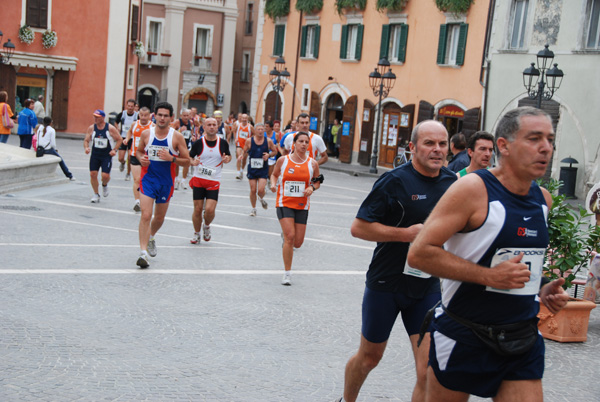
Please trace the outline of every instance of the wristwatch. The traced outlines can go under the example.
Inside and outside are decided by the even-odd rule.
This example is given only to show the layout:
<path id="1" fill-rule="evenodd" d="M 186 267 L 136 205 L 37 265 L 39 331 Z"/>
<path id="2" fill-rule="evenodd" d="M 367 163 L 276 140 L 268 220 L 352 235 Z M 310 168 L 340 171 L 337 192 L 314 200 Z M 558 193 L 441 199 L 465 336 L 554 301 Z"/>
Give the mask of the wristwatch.
<path id="1" fill-rule="evenodd" d="M 176 159 L 176 158 L 174 155 L 172 162 L 173 163 L 175 163 Z"/>

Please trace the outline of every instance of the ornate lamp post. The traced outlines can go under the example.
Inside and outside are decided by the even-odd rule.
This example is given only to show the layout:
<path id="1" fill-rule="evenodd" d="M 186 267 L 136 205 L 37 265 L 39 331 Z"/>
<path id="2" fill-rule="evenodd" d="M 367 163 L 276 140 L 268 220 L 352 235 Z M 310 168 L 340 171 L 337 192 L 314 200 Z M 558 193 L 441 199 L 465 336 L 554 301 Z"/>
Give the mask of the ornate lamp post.
<path id="1" fill-rule="evenodd" d="M 15 46 L 11 41 L 11 39 L 7 39 L 7 42 L 4 43 L 2 47 L 2 52 L 0 52 L 0 64 L 8 64 L 10 59 L 13 55 L 14 54 Z M 3 35 L 2 31 L 0 31 L 0 43 L 2 43 L 2 39 Z"/>
<path id="2" fill-rule="evenodd" d="M 374 96 L 379 97 L 379 104 L 377 118 L 375 137 L 371 159 L 371 164 L 370 173 L 377 173 L 378 141 L 380 126 L 381 104 L 383 98 L 388 96 L 389 92 L 393 87 L 395 82 L 396 76 L 391 70 L 389 61 L 385 58 L 380 59 L 376 68 L 369 75 L 369 84 L 373 92 Z"/>
<path id="3" fill-rule="evenodd" d="M 279 111 L 278 109 L 279 99 L 279 92 L 282 92 L 284 90 L 286 82 L 285 80 L 290 78 L 290 74 L 285 66 L 285 62 L 284 58 L 280 56 L 276 59 L 275 64 L 275 68 L 271 70 L 269 75 L 271 84 L 276 93 L 275 106 L 275 111 L 274 120 L 281 120 L 278 115 Z"/>
<path id="4" fill-rule="evenodd" d="M 555 92 L 559 89 L 564 75 L 563 71 L 558 68 L 556 62 L 551 69 L 554 53 L 548 49 L 549 45 L 545 45 L 544 49 L 538 52 L 537 57 L 537 69 L 534 62 L 523 71 L 523 82 L 530 99 L 537 99 L 537 108 L 541 108 L 542 100 L 550 100 Z"/>

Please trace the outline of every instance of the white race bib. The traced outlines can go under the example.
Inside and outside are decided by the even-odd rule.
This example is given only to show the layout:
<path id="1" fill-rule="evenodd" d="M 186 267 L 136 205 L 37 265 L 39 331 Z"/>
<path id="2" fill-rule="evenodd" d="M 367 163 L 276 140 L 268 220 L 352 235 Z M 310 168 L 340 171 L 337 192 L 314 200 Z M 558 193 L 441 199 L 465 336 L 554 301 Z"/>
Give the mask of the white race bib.
<path id="1" fill-rule="evenodd" d="M 199 175 L 210 176 L 212 177 L 215 174 L 217 169 L 215 168 L 202 165 L 198 165 L 197 167 Z"/>
<path id="2" fill-rule="evenodd" d="M 264 167 L 264 160 L 261 158 L 251 158 L 250 161 L 250 167 L 254 169 L 260 169 Z"/>
<path id="3" fill-rule="evenodd" d="M 191 131 L 189 130 L 183 130 L 185 131 L 181 131 L 181 133 L 186 140 L 190 139 L 191 135 Z"/>
<path id="4" fill-rule="evenodd" d="M 411 267 L 408 263 L 406 260 L 403 273 L 410 276 L 426 279 L 431 277 L 431 275 L 416 268 Z M 412 244 L 410 242 L 409 249 Z"/>
<path id="5" fill-rule="evenodd" d="M 239 133 L 239 137 L 244 139 L 248 138 L 249 133 L 245 131 L 241 130 Z"/>
<path id="6" fill-rule="evenodd" d="M 546 249 L 544 248 L 502 248 L 497 250 L 491 262 L 491 268 L 518 255 L 522 252 L 524 254 L 521 262 L 527 265 L 531 273 L 529 281 L 525 283 L 524 288 L 512 289 L 498 289 L 487 286 L 486 291 L 508 294 L 515 295 L 536 295 L 539 293 L 544 257 Z"/>
<path id="7" fill-rule="evenodd" d="M 304 181 L 286 181 L 284 185 L 284 196 L 289 197 L 304 197 L 305 183 Z"/>
<path id="8" fill-rule="evenodd" d="M 140 140 L 141 137 L 135 137 L 134 144 L 135 147 L 137 148 L 139 144 Z"/>
<path id="9" fill-rule="evenodd" d="M 108 145 L 108 139 L 103 137 L 95 137 L 94 140 L 94 147 L 97 148 L 106 148 Z"/>
<path id="10" fill-rule="evenodd" d="M 168 151 L 168 146 L 150 145 L 149 144 L 147 152 L 149 160 L 154 161 L 161 161 L 166 162 L 161 159 L 158 155 L 159 151 L 162 149 L 164 149 Z"/>

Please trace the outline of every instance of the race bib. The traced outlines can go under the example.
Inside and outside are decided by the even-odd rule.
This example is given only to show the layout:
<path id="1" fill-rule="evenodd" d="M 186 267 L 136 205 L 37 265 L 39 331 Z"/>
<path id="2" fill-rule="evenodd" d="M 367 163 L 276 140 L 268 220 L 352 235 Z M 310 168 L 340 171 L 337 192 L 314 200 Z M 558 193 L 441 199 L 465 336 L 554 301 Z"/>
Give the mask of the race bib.
<path id="1" fill-rule="evenodd" d="M 139 144 L 140 140 L 141 137 L 135 137 L 134 144 L 135 147 L 137 148 Z"/>
<path id="2" fill-rule="evenodd" d="M 286 181 L 284 185 L 284 196 L 291 197 L 304 197 L 305 183 L 304 181 Z"/>
<path id="3" fill-rule="evenodd" d="M 158 154 L 161 149 L 164 149 L 168 151 L 168 146 L 150 145 L 147 151 L 148 157 L 150 161 L 160 161 L 167 162 L 159 158 Z"/>
<path id="4" fill-rule="evenodd" d="M 103 137 L 95 137 L 94 140 L 94 147 L 97 148 L 106 148 L 108 145 L 108 139 Z"/>
<path id="5" fill-rule="evenodd" d="M 127 133 L 131 126 L 132 125 L 124 125 L 121 133 L 122 138 L 126 138 Z"/>
<path id="6" fill-rule="evenodd" d="M 251 158 L 250 161 L 250 167 L 254 169 L 262 169 L 264 166 L 264 160 L 261 158 Z"/>
<path id="7" fill-rule="evenodd" d="M 184 130 L 186 131 L 181 131 L 181 133 L 186 140 L 190 139 L 191 135 L 191 131 L 189 130 Z"/>
<path id="8" fill-rule="evenodd" d="M 544 248 L 502 248 L 497 250 L 491 262 L 491 268 L 518 255 L 522 252 L 524 254 L 521 262 L 527 265 L 531 273 L 529 281 L 525 283 L 524 288 L 512 289 L 498 289 L 487 286 L 485 291 L 515 295 L 538 295 L 541 280 L 544 257 L 546 249 Z"/>
<path id="9" fill-rule="evenodd" d="M 211 177 L 215 174 L 217 169 L 216 168 L 200 165 L 198 167 L 197 165 L 198 173 L 201 175 L 207 176 L 211 176 Z"/>
<path id="10" fill-rule="evenodd" d="M 249 133 L 245 131 L 240 131 L 239 133 L 239 137 L 244 139 L 248 138 Z"/>
<path id="11" fill-rule="evenodd" d="M 406 260 L 403 272 L 406 275 L 426 279 L 431 277 L 431 275 L 416 268 L 410 266 Z M 410 243 L 409 247 L 409 249 L 411 244 L 412 246 L 412 243 Z"/>

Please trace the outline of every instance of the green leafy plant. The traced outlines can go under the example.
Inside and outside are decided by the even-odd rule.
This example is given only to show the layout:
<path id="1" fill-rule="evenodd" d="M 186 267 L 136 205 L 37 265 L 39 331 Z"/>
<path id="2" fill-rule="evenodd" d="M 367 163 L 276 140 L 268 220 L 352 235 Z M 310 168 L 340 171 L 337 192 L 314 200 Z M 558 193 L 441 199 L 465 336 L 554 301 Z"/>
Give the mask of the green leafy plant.
<path id="1" fill-rule="evenodd" d="M 408 0 L 377 0 L 376 7 L 377 11 L 381 12 L 388 11 L 402 11 L 408 2 Z"/>
<path id="2" fill-rule="evenodd" d="M 319 11 L 323 8 L 323 0 L 297 0 L 296 5 L 296 10 L 309 14 L 315 13 Z"/>
<path id="3" fill-rule="evenodd" d="M 356 8 L 362 10 L 366 9 L 366 4 L 367 0 L 336 0 L 335 2 L 335 6 L 338 14 L 340 15 L 343 13 L 343 9 L 346 8 Z"/>
<path id="4" fill-rule="evenodd" d="M 572 282 L 580 270 L 589 263 L 593 252 L 598 250 L 600 246 L 600 226 L 588 224 L 590 215 L 584 207 L 575 208 L 566 203 L 566 195 L 558 195 L 558 190 L 562 182 L 551 180 L 543 184 L 551 194 L 553 203 L 548 215 L 549 246 L 546 253 L 546 258 L 544 266 L 544 273 L 549 279 L 565 278 L 564 288 L 566 289 L 572 286 Z"/>
<path id="5" fill-rule="evenodd" d="M 273 20 L 279 17 L 282 17 L 288 15 L 290 11 L 290 0 L 266 0 L 264 12 Z"/>
<path id="6" fill-rule="evenodd" d="M 45 49 L 49 49 L 56 46 L 58 38 L 57 37 L 57 33 L 54 31 L 46 30 L 42 35 L 42 44 Z"/>
<path id="7" fill-rule="evenodd" d="M 448 12 L 458 14 L 466 13 L 474 2 L 474 0 L 434 0 L 437 7 L 440 11 L 444 12 Z"/>
<path id="8" fill-rule="evenodd" d="M 34 42 L 34 33 L 32 29 L 28 26 L 24 24 L 19 30 L 18 36 L 21 42 L 26 44 L 29 45 Z"/>

